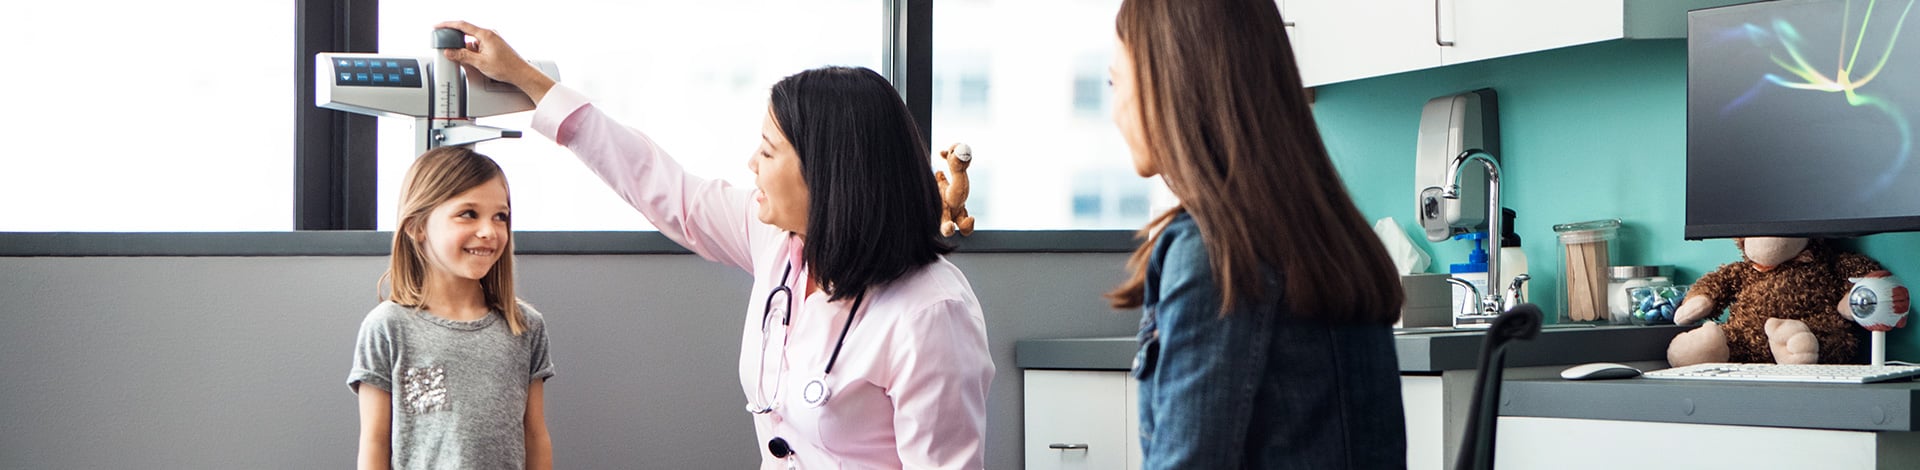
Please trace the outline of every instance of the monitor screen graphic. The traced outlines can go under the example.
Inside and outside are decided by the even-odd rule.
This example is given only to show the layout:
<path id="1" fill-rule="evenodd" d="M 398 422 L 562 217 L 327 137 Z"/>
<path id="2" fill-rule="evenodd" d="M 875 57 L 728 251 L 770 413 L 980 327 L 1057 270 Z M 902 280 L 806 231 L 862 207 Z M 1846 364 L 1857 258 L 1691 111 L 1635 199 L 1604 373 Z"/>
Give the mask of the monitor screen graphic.
<path id="1" fill-rule="evenodd" d="M 1879 232 L 1920 230 L 1920 164 L 1913 153 L 1920 127 L 1920 23 L 1913 0 L 1780 0 L 1693 11 L 1688 18 L 1686 239 L 1750 236 L 1845 236 Z"/>

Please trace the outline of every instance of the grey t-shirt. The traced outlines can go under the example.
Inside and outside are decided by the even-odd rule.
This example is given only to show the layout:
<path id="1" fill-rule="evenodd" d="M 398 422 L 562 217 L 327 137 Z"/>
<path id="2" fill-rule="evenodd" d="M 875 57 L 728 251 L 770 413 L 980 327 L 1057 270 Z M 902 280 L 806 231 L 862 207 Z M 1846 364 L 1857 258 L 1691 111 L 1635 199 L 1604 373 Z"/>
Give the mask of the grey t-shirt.
<path id="1" fill-rule="evenodd" d="M 368 314 L 360 327 L 352 369 L 346 384 L 353 390 L 361 383 L 387 390 L 391 395 L 391 462 L 394 469 L 523 469 L 525 461 L 524 421 L 529 383 L 553 376 L 553 367 L 548 355 L 548 341 L 542 316 L 524 303 L 520 305 L 526 328 L 521 336 L 513 336 L 503 315 L 497 311 L 472 322 L 453 321 L 422 311 L 383 301 Z"/>

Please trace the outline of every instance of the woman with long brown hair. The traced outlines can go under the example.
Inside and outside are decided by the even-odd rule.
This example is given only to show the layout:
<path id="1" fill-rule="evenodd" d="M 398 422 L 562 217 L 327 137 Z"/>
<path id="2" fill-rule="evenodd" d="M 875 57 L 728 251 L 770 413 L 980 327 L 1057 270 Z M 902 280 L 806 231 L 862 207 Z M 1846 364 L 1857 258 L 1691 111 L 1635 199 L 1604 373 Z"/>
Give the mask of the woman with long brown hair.
<path id="1" fill-rule="evenodd" d="M 1127 0 L 1117 18 L 1118 48 L 1111 72 L 1117 124 L 1141 176 L 1161 176 L 1180 203 L 1141 230 L 1145 240 L 1131 260 L 1132 277 L 1109 295 L 1116 308 L 1144 308 L 1134 373 L 1138 382 L 1144 468 L 1396 468 L 1405 466 L 1405 429 L 1391 325 L 1404 298 L 1388 255 L 1353 204 L 1320 139 L 1277 7 L 1270 0 Z"/>

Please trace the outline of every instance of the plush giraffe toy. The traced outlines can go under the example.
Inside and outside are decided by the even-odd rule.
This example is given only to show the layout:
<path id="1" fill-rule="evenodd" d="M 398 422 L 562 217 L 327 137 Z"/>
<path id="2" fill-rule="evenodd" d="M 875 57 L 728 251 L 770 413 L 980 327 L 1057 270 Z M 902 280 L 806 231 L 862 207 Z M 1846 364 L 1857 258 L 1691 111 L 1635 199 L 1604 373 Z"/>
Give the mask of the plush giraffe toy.
<path id="1" fill-rule="evenodd" d="M 966 172 L 971 163 L 972 156 L 970 147 L 963 143 L 955 143 L 947 149 L 939 151 L 939 157 L 947 163 L 948 172 L 935 171 L 935 175 L 943 208 L 941 216 L 941 231 L 944 236 L 952 236 L 956 231 L 964 236 L 970 235 L 973 230 L 975 219 L 969 216 L 964 204 L 969 194 L 970 182 Z"/>

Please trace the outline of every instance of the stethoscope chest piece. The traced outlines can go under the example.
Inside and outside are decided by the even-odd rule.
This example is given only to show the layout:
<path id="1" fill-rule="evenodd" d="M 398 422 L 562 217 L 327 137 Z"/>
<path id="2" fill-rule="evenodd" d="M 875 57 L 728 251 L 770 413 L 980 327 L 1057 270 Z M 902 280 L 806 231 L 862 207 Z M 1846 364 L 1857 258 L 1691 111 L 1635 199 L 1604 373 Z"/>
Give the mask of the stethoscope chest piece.
<path id="1" fill-rule="evenodd" d="M 810 408 L 818 408 L 825 405 L 829 399 L 831 394 L 830 389 L 824 381 L 824 377 L 820 377 L 806 382 L 803 386 L 800 394 L 803 402 Z"/>

